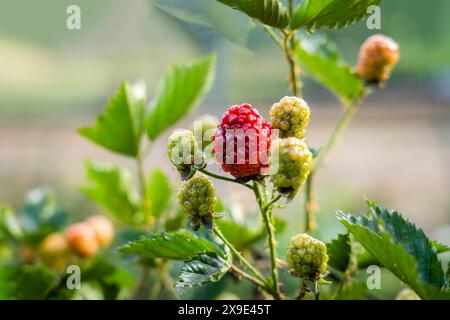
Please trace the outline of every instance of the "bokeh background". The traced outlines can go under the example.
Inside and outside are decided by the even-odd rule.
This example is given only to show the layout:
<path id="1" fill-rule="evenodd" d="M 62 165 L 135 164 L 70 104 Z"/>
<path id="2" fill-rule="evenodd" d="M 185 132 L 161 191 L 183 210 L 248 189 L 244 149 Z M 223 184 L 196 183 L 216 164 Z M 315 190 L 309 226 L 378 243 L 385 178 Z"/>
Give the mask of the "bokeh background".
<path id="1" fill-rule="evenodd" d="M 202 3 L 203 11 L 193 18 L 205 26 L 183 22 L 156 7 L 152 0 L 36 0 L 0 0 L 0 201 L 14 206 L 20 203 L 26 191 L 37 186 L 51 186 L 73 215 L 86 215 L 99 210 L 82 195 L 77 187 L 84 182 L 83 160 L 110 161 L 132 166 L 132 162 L 104 151 L 77 135 L 76 129 L 92 122 L 122 81 L 146 81 L 150 96 L 155 90 L 158 80 L 172 64 L 185 61 L 213 50 L 219 53 L 215 86 L 198 111 L 178 126 L 188 127 L 193 119 L 204 112 L 220 116 L 228 105 L 249 102 L 266 115 L 271 105 L 287 93 L 287 67 L 280 51 L 256 25 L 249 32 L 241 14 L 209 0 L 176 0 L 188 9 Z M 341 230 L 334 218 L 336 208 L 358 213 L 364 210 L 363 195 L 381 201 L 387 206 L 398 210 L 425 230 L 434 239 L 450 244 L 450 31 L 450 1 L 436 0 L 427 3 L 417 0 L 401 1 L 385 0 L 381 6 L 382 30 L 367 30 L 364 21 L 343 30 L 326 32 L 336 43 L 344 58 L 352 65 L 356 63 L 359 47 L 368 35 L 380 32 L 396 39 L 401 47 L 401 61 L 386 87 L 373 93 L 362 105 L 356 118 L 319 175 L 317 185 L 319 205 L 318 221 L 323 227 L 318 235 L 325 241 Z M 308 139 L 310 144 L 318 146 L 324 143 L 334 127 L 342 108 L 337 99 L 319 86 L 305 78 L 304 96 L 313 110 Z M 158 142 L 146 164 L 148 169 L 161 167 L 171 175 L 174 183 L 178 182 L 176 174 L 166 160 L 164 136 Z M 302 201 L 300 197 L 286 209 L 290 222 L 287 237 L 301 227 Z M 67 30 L 66 25 L 66 9 L 71 3 L 81 6 L 82 30 Z M 244 210 L 251 209 L 245 201 L 246 194 L 232 186 L 217 184 L 224 198 L 243 203 Z M 171 0 L 157 0 L 160 6 L 171 7 Z M 216 19 L 206 20 L 202 15 L 206 12 Z"/>

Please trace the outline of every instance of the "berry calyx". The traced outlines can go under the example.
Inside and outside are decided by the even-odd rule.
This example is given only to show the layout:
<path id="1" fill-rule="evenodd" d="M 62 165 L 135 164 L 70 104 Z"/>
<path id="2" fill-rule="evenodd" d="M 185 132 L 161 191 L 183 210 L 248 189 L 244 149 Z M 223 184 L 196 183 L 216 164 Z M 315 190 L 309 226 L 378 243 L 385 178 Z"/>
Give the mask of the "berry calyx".
<path id="1" fill-rule="evenodd" d="M 301 140 L 305 135 L 305 130 L 310 120 L 310 109 L 308 105 L 304 100 L 297 97 L 284 97 L 277 103 L 272 106 L 270 110 L 270 121 L 274 129 L 279 129 L 279 138 L 295 137 Z"/>
<path id="2" fill-rule="evenodd" d="M 180 207 L 185 210 L 189 217 L 194 230 L 197 230 L 202 225 L 210 229 L 213 223 L 215 208 L 217 200 L 215 194 L 215 189 L 213 184 L 205 175 L 197 173 L 190 179 L 183 182 L 178 192 L 177 196 Z"/>
<path id="3" fill-rule="evenodd" d="M 379 34 L 369 37 L 362 45 L 360 51 L 358 63 L 356 67 L 356 72 L 362 79 L 371 84 L 379 84 L 385 81 L 390 77 L 390 73 L 399 61 L 399 45 L 392 39 L 383 35 Z"/>
<path id="4" fill-rule="evenodd" d="M 70 254 L 70 250 L 65 237 L 61 234 L 57 233 L 52 233 L 43 239 L 39 247 L 39 253 L 43 263 L 48 267 L 56 269 L 61 269 L 65 267 L 68 261 Z"/>
<path id="5" fill-rule="evenodd" d="M 299 139 L 292 137 L 290 138 L 282 139 L 278 139 L 273 142 L 271 154 L 271 164 L 274 171 L 273 175 L 271 177 L 271 181 L 281 194 L 286 195 L 290 200 L 295 196 L 299 189 L 305 182 L 310 172 L 313 157 L 306 143 Z"/>
<path id="6" fill-rule="evenodd" d="M 114 238 L 115 232 L 114 227 L 112 223 L 109 219 L 104 216 L 99 215 L 95 215 L 88 218 L 86 221 L 87 224 L 92 227 L 95 232 L 98 243 L 101 247 L 106 247 L 110 245 Z"/>
<path id="7" fill-rule="evenodd" d="M 256 176 L 265 174 L 269 166 L 268 156 L 271 143 L 272 126 L 268 122 L 264 121 L 257 111 L 248 104 L 231 106 L 224 115 L 212 138 L 212 151 L 215 156 L 216 161 L 221 165 L 223 171 L 228 172 L 236 178 L 242 178 Z"/>
<path id="8" fill-rule="evenodd" d="M 299 234 L 292 237 L 288 246 L 286 256 L 287 254 L 287 265 L 291 268 L 289 271 L 291 275 L 310 280 L 316 280 L 326 274 L 328 258 L 326 245 L 322 242 L 314 238 L 307 234 L 303 233 L 304 234 Z"/>
<path id="9" fill-rule="evenodd" d="M 177 168 L 183 180 L 189 179 L 195 172 L 193 165 L 201 165 L 203 162 L 203 155 L 201 151 L 196 142 L 193 132 L 189 130 L 182 129 L 178 129 L 172 133 L 168 140 L 168 154 L 169 158 L 173 165 Z"/>
<path id="10" fill-rule="evenodd" d="M 94 229 L 90 225 L 86 223 L 78 223 L 69 227 L 66 232 L 66 240 L 71 250 L 80 257 L 85 258 L 93 255 L 98 249 L 99 244 L 98 243 L 96 233 Z"/>

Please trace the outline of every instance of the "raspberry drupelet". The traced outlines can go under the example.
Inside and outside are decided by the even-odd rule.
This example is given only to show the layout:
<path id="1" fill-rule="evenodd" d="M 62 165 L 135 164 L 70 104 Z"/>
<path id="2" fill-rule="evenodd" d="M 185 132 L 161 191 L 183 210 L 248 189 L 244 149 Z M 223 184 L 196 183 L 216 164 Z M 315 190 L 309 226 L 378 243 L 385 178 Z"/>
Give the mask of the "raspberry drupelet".
<path id="1" fill-rule="evenodd" d="M 271 143 L 272 126 L 266 121 L 264 121 L 257 111 L 249 104 L 231 106 L 223 116 L 221 121 L 214 133 L 212 140 L 212 151 L 215 155 L 215 159 L 221 166 L 224 172 L 228 172 L 236 178 L 242 178 L 261 175 L 265 174 L 269 167 L 269 161 L 268 157 Z"/>

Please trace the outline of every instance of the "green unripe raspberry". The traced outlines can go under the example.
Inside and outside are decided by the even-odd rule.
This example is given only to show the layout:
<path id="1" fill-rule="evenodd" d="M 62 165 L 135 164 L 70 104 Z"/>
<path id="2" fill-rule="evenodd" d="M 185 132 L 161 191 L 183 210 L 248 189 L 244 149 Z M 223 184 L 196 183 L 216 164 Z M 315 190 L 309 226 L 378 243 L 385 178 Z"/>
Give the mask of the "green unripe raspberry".
<path id="1" fill-rule="evenodd" d="M 168 140 L 168 155 L 170 160 L 180 173 L 183 180 L 190 178 L 195 171 L 192 166 L 195 164 L 200 165 L 203 163 L 203 156 L 201 151 L 196 142 L 193 132 L 189 130 L 182 129 L 178 129 L 172 133 Z"/>
<path id="2" fill-rule="evenodd" d="M 311 280 L 318 279 L 326 273 L 328 258 L 326 245 L 322 242 L 314 238 L 307 234 L 303 233 L 304 234 L 299 234 L 292 237 L 288 246 L 286 256 L 287 254 L 287 263 L 290 268 L 289 272 L 294 276 L 300 277 Z"/>
<path id="3" fill-rule="evenodd" d="M 275 187 L 278 187 L 279 192 L 287 196 L 292 199 L 300 188 L 305 182 L 310 172 L 313 157 L 306 143 L 299 139 L 292 137 L 290 138 L 282 139 L 278 139 L 273 142 L 271 155 L 272 159 L 271 163 L 275 171 L 271 178 L 271 179 Z"/>
<path id="4" fill-rule="evenodd" d="M 215 188 L 211 181 L 203 174 L 197 173 L 191 179 L 187 180 L 182 183 L 177 195 L 179 204 L 182 209 L 184 209 L 191 219 L 194 229 L 198 229 L 199 225 L 203 224 L 210 227 L 212 223 L 217 200 L 215 194 Z"/>
<path id="5" fill-rule="evenodd" d="M 307 103 L 302 99 L 295 97 L 283 97 L 280 101 L 272 106 L 270 110 L 270 121 L 274 129 L 279 129 L 279 138 L 295 137 L 300 139 L 305 136 L 305 130 L 310 120 L 310 109 Z"/>

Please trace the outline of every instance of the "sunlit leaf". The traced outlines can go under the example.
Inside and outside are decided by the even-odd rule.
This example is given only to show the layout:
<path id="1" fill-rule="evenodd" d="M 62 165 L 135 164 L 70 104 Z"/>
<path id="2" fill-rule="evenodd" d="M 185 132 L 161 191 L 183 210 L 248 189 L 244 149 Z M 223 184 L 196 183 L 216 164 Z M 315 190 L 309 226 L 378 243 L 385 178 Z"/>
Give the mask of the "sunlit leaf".
<path id="1" fill-rule="evenodd" d="M 204 58 L 195 60 L 188 64 L 175 66 L 165 77 L 160 85 L 158 93 L 154 102 L 150 109 L 150 113 L 147 124 L 147 131 L 148 137 L 152 140 L 156 139 L 161 133 L 169 127 L 174 124 L 197 106 L 212 86 L 214 75 L 216 55 L 210 55 Z"/>
<path id="2" fill-rule="evenodd" d="M 95 125 L 79 129 L 81 135 L 111 151 L 125 155 L 134 157 L 138 155 L 140 143 L 144 129 L 145 109 L 146 107 L 145 94 L 140 86 L 132 86 L 127 83 L 123 83 L 115 95 L 109 102 L 103 112 L 97 119 Z"/>
<path id="3" fill-rule="evenodd" d="M 318 29 L 323 27 L 334 28 L 338 28 L 346 26 L 358 21 L 369 15 L 368 7 L 372 5 L 378 5 L 382 0 L 303 0 L 295 11 L 291 21 L 291 27 L 294 29 L 301 27 L 305 27 L 309 29 L 315 28 Z"/>
<path id="4" fill-rule="evenodd" d="M 167 208 L 169 204 L 171 196 L 173 191 L 169 180 L 167 176 L 162 170 L 156 169 L 150 175 L 148 179 L 146 190 L 146 197 L 150 202 L 150 208 L 153 215 L 158 218 Z"/>

